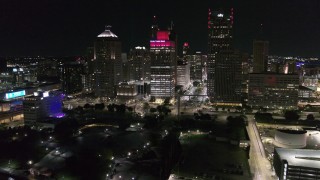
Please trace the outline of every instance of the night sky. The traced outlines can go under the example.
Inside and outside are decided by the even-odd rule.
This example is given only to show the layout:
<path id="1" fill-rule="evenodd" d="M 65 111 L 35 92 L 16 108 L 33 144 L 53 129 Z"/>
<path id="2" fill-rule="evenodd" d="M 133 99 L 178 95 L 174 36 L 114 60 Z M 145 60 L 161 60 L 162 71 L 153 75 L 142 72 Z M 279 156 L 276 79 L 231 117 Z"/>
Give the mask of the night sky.
<path id="1" fill-rule="evenodd" d="M 270 42 L 270 54 L 301 56 L 307 57 L 320 55 L 320 0 L 314 0 L 198 0 L 91 0 L 0 0 L 0 56 L 46 55 L 44 56 L 79 55 L 84 54 L 86 47 L 92 46 L 96 36 L 104 30 L 104 26 L 108 24 L 113 26 L 112 30 L 121 39 L 124 53 L 134 46 L 147 46 L 152 22 L 152 16 L 156 15 L 161 28 L 167 28 L 172 20 L 174 22 L 180 45 L 187 40 L 193 50 L 207 52 L 207 18 L 208 8 L 214 9 L 222 7 L 229 8 L 233 7 L 235 13 L 234 36 L 236 48 L 252 54 L 252 40 L 257 36 L 261 22 L 263 23 L 265 36 Z"/>

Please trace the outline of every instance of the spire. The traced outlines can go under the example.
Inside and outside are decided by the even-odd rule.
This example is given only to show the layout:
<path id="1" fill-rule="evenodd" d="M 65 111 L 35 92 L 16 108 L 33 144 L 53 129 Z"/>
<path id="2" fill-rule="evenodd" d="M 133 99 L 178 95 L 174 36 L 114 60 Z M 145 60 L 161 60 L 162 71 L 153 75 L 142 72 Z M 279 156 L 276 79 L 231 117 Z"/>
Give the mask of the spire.
<path id="1" fill-rule="evenodd" d="M 110 25 L 106 25 L 105 28 L 106 31 L 111 29 L 112 26 Z"/>
<path id="2" fill-rule="evenodd" d="M 263 24 L 261 23 L 259 27 L 258 33 L 256 39 L 259 40 L 264 40 L 265 39 L 263 31 Z"/>

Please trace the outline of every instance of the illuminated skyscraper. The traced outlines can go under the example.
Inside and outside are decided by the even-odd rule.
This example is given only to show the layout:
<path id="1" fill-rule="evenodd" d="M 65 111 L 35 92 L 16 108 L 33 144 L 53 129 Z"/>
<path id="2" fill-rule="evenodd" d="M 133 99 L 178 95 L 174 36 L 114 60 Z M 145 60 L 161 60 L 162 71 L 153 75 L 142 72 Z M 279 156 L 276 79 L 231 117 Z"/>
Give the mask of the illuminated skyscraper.
<path id="1" fill-rule="evenodd" d="M 190 83 L 190 65 L 186 62 L 182 60 L 179 60 L 177 63 L 177 85 L 180 85 L 183 89 L 187 89 L 191 84 Z"/>
<path id="2" fill-rule="evenodd" d="M 230 13 L 225 13 L 221 10 L 215 11 L 211 11 L 209 8 L 208 23 L 208 50 L 207 73 L 207 94 L 212 102 L 216 95 L 215 89 L 216 83 L 215 84 L 216 76 L 215 72 L 217 65 L 216 63 L 217 59 L 217 54 L 222 51 L 226 52 L 232 50 L 233 42 L 233 9 L 230 10 Z"/>
<path id="3" fill-rule="evenodd" d="M 143 80 L 150 80 L 150 58 L 148 50 L 144 47 L 139 47 L 139 46 L 132 49 L 130 51 L 128 61 L 129 61 L 130 71 L 130 80 L 140 81 Z"/>
<path id="4" fill-rule="evenodd" d="M 151 65 L 150 70 L 151 76 L 151 80 L 150 84 L 151 88 L 151 96 L 158 98 L 173 97 L 176 83 L 176 47 L 175 36 L 172 30 L 158 30 L 157 26 L 153 25 L 152 28 L 152 34 L 150 42 L 150 51 Z"/>
<path id="5" fill-rule="evenodd" d="M 189 56 L 190 57 L 186 59 L 189 59 L 190 69 L 190 79 L 193 81 L 197 81 L 202 82 L 206 80 L 207 78 L 206 66 L 207 60 L 207 55 L 205 55 L 198 51 L 194 54 Z"/>
<path id="6" fill-rule="evenodd" d="M 116 96 L 116 86 L 121 80 L 122 71 L 121 48 L 121 42 L 115 34 L 110 31 L 110 26 L 107 26 L 105 31 L 98 35 L 95 44 L 94 49 L 95 69 L 94 67 L 95 81 L 95 86 L 94 91 L 96 96 L 101 97 L 112 97 L 112 98 Z"/>

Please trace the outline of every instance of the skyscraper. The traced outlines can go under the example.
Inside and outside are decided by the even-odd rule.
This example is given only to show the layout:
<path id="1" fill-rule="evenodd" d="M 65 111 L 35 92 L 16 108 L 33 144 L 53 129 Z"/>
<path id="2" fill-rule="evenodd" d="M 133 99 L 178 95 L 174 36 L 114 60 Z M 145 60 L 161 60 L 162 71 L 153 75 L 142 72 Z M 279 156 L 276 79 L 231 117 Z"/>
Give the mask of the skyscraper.
<path id="1" fill-rule="evenodd" d="M 65 63 L 62 67 L 62 73 L 61 77 L 62 81 L 62 86 L 63 92 L 69 95 L 69 94 L 78 93 L 82 91 L 83 90 L 82 79 L 84 72 L 84 64 L 83 64 L 79 62 L 67 62 L 69 63 Z"/>
<path id="2" fill-rule="evenodd" d="M 253 45 L 253 73 L 263 73 L 267 72 L 268 60 L 268 54 L 269 46 L 269 42 L 264 40 L 254 40 Z"/>
<path id="3" fill-rule="evenodd" d="M 190 85 L 190 65 L 186 62 L 182 60 L 178 60 L 177 65 L 177 85 L 180 85 L 184 90 L 188 88 Z"/>
<path id="4" fill-rule="evenodd" d="M 208 22 L 208 50 L 207 73 L 207 94 L 212 102 L 216 96 L 215 87 L 216 83 L 215 82 L 216 77 L 215 77 L 217 54 L 222 51 L 226 52 L 232 50 L 233 42 L 232 44 L 233 38 L 233 9 L 230 10 L 230 13 L 226 13 L 222 10 L 212 11 L 209 8 Z"/>
<path id="5" fill-rule="evenodd" d="M 241 104 L 241 98 L 242 76 L 242 65 L 243 55 L 238 51 L 231 50 L 227 51 L 221 51 L 215 55 L 216 63 L 215 72 L 214 91 L 215 93 L 214 102 L 219 105 L 228 105 L 235 106 Z"/>
<path id="6" fill-rule="evenodd" d="M 207 55 L 205 55 L 198 51 L 194 54 L 189 56 L 190 57 L 186 59 L 189 59 L 190 69 L 190 79 L 193 81 L 197 81 L 202 82 L 206 80 L 207 78 L 206 66 L 207 60 Z"/>
<path id="7" fill-rule="evenodd" d="M 132 49 L 130 51 L 128 61 L 129 61 L 130 71 L 130 80 L 140 81 L 141 80 L 150 80 L 150 58 L 148 50 L 144 47 L 139 47 L 139 46 Z"/>
<path id="8" fill-rule="evenodd" d="M 119 39 L 115 34 L 110 31 L 111 26 L 107 26 L 104 32 L 97 36 L 94 48 L 95 68 L 94 67 L 95 79 L 95 86 L 94 91 L 96 96 L 101 97 L 110 97 L 112 98 L 116 96 L 116 86 L 121 80 L 122 71 L 121 48 L 121 43 Z"/>
<path id="9" fill-rule="evenodd" d="M 155 24 L 152 28 L 152 34 L 150 42 L 150 51 L 151 65 L 150 70 L 151 76 L 151 80 L 150 84 L 151 88 L 151 96 L 158 98 L 169 98 L 174 96 L 174 92 L 176 83 L 176 42 L 175 36 L 172 29 L 168 30 L 159 30 Z"/>

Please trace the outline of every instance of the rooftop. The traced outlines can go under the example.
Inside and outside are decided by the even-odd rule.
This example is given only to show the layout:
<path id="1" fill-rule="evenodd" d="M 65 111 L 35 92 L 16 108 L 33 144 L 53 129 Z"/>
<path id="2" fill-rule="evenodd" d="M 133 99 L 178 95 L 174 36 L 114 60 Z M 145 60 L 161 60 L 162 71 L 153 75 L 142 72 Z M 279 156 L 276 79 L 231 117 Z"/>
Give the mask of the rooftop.
<path id="1" fill-rule="evenodd" d="M 105 31 L 98 35 L 97 37 L 101 37 L 114 38 L 118 38 L 114 33 L 110 31 L 111 26 L 107 25 L 109 26 L 106 26 Z"/>
<path id="2" fill-rule="evenodd" d="M 275 148 L 276 152 L 279 154 L 281 160 L 286 160 L 290 166 L 299 166 L 313 168 L 319 168 L 320 170 L 320 154 L 318 150 L 304 149 L 291 149 L 279 148 Z"/>

